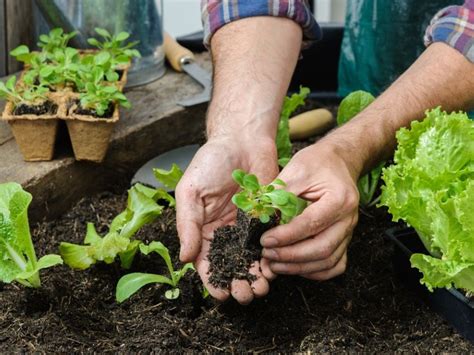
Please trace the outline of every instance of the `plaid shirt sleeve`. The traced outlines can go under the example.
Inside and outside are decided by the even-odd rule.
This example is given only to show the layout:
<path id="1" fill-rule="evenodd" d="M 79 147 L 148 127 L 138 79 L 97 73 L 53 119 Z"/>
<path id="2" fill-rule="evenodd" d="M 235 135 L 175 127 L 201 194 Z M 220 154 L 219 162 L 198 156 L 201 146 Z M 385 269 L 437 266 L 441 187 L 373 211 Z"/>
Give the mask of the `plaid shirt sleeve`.
<path id="1" fill-rule="evenodd" d="M 465 0 L 464 6 L 450 6 L 439 11 L 432 20 L 430 26 L 427 28 L 424 40 L 427 46 L 435 42 L 444 42 L 462 53 L 469 61 L 474 63 L 474 0 Z"/>
<path id="2" fill-rule="evenodd" d="M 322 36 L 321 30 L 309 8 L 307 0 L 201 0 L 202 19 L 204 28 L 204 44 L 209 47 L 212 35 L 220 28 L 226 24 L 236 20 L 248 17 L 261 16 L 268 16 L 285 17 L 291 19 L 299 24 L 303 29 L 305 45 L 320 39 Z"/>

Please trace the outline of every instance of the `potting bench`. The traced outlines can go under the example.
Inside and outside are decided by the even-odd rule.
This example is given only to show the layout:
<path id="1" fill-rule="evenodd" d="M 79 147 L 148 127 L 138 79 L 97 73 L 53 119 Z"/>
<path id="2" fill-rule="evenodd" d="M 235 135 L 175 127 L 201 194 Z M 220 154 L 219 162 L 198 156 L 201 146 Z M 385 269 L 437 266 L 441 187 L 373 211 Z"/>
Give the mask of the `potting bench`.
<path id="1" fill-rule="evenodd" d="M 54 160 L 49 162 L 24 162 L 7 124 L 0 121 L 0 183 L 11 181 L 18 182 L 35 196 L 30 213 L 34 221 L 46 217 L 51 218 L 63 211 L 83 196 L 97 192 L 114 185 L 117 180 L 122 182 L 131 177 L 136 169 L 149 159 L 167 150 L 187 144 L 196 143 L 203 135 L 206 104 L 200 105 L 185 109 L 175 103 L 179 100 L 200 92 L 202 88 L 187 75 L 168 70 L 164 77 L 147 85 L 126 91 L 127 96 L 133 105 L 131 110 L 122 110 L 122 116 L 112 135 L 110 147 L 105 161 L 101 164 L 84 163 L 75 161 L 71 152 L 58 150 Z M 211 63 L 208 53 L 196 55 L 198 62 L 205 68 L 211 71 Z M 0 107 L 3 111 L 4 104 L 2 100 Z"/>

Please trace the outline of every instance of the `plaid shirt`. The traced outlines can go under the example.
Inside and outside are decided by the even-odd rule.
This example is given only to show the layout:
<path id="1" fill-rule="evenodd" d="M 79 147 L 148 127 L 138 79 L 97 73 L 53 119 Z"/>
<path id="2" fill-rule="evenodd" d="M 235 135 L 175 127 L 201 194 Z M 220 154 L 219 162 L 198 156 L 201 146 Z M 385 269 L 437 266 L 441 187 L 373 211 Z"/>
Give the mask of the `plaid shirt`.
<path id="1" fill-rule="evenodd" d="M 205 35 L 204 40 L 205 45 L 209 46 L 211 35 L 227 23 L 243 18 L 257 16 L 271 16 L 286 17 L 295 21 L 302 27 L 306 43 L 318 40 L 322 36 L 320 28 L 310 11 L 307 0 L 201 0 L 202 17 Z M 436 42 L 445 42 L 465 55 L 470 61 L 474 63 L 474 0 L 465 0 L 464 6 L 450 6 L 440 11 L 433 19 L 425 34 L 425 41 L 426 45 Z"/>

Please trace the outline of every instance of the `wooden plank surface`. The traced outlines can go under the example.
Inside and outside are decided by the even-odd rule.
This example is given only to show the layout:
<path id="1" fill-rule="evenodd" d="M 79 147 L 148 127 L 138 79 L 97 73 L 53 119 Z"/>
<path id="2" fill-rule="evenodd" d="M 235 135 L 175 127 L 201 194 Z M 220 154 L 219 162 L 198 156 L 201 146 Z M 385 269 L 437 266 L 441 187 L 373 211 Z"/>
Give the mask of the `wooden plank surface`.
<path id="1" fill-rule="evenodd" d="M 7 37 L 6 39 L 7 73 L 12 73 L 21 69 L 21 63 L 18 63 L 15 59 L 8 55 L 9 51 L 15 48 L 21 44 L 25 44 L 31 47 L 33 40 L 33 21 L 32 0 L 1 0 L 5 2 L 5 7 L 6 27 L 5 32 Z"/>

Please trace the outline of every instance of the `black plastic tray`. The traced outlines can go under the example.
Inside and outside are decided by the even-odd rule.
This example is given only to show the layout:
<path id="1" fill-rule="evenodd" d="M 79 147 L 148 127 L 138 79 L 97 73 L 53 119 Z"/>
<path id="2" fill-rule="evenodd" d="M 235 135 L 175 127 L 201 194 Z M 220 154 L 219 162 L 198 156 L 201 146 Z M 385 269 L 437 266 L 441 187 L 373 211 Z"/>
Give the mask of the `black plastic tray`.
<path id="1" fill-rule="evenodd" d="M 436 312 L 446 320 L 466 339 L 474 343 L 474 300 L 470 300 L 455 288 L 449 289 L 437 289 L 433 292 L 429 292 L 425 286 L 420 284 L 419 280 L 421 279 L 422 275 L 417 269 L 411 268 L 409 258 L 414 253 L 423 253 L 428 254 L 417 234 L 414 229 L 406 227 L 395 227 L 386 231 L 387 238 L 393 242 L 396 247 L 393 256 L 393 262 L 394 268 L 400 278 L 409 288 L 413 290 Z"/>

